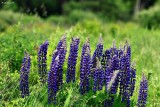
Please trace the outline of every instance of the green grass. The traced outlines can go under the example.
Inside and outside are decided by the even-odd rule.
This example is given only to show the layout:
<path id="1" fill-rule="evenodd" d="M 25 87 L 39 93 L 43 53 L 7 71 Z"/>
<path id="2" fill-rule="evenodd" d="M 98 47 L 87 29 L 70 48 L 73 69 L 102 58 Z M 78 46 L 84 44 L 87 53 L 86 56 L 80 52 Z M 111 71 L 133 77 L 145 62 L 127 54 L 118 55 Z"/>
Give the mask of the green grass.
<path id="1" fill-rule="evenodd" d="M 47 98 L 47 86 L 41 86 L 38 75 L 37 66 L 37 52 L 38 46 L 46 40 L 49 40 L 49 46 L 47 59 L 48 69 L 49 71 L 51 60 L 51 56 L 58 42 L 63 34 L 67 34 L 67 50 L 69 53 L 69 45 L 71 41 L 71 37 L 76 36 L 80 37 L 80 42 L 76 75 L 76 84 L 64 84 L 62 89 L 58 92 L 57 97 L 57 106 L 61 107 L 62 106 L 75 106 L 82 107 L 95 106 L 99 107 L 98 104 L 101 104 L 104 98 L 104 94 L 103 90 L 95 94 L 91 90 L 87 95 L 83 96 L 79 94 L 79 72 L 80 58 L 82 46 L 88 36 L 91 42 L 91 53 L 93 54 L 95 48 L 100 34 L 101 32 L 103 37 L 104 45 L 104 49 L 109 49 L 112 45 L 112 41 L 116 39 L 117 46 L 118 48 L 120 43 L 124 44 L 127 39 L 131 45 L 132 53 L 132 61 L 136 62 L 137 75 L 136 82 L 136 86 L 132 100 L 132 106 L 135 106 L 138 97 L 139 85 L 141 77 L 143 72 L 149 77 L 149 90 L 148 94 L 147 107 L 156 107 L 160 106 L 160 77 L 159 73 L 160 69 L 160 55 L 159 57 L 160 49 L 160 30 L 148 30 L 141 27 L 138 24 L 130 22 L 126 23 L 119 22 L 115 23 L 108 23 L 104 22 L 99 19 L 95 18 L 92 20 L 83 20 L 70 27 L 65 26 L 65 27 L 54 24 L 40 19 L 41 21 L 35 19 L 35 17 L 30 16 L 30 20 L 34 19 L 34 23 L 25 23 L 29 19 L 20 20 L 16 23 L 7 28 L 5 31 L 0 33 L 0 102 L 0 106 L 11 107 L 26 107 L 48 107 L 53 105 L 48 105 Z M 20 98 L 19 83 L 19 71 L 21 63 L 23 56 L 24 48 L 28 51 L 31 56 L 31 68 L 29 78 L 30 96 L 24 99 Z M 65 77 L 67 65 L 67 59 L 64 65 L 64 71 L 63 80 L 65 83 Z M 115 107 L 123 106 L 117 96 Z M 68 57 L 68 52 L 67 54 L 66 60 Z"/>

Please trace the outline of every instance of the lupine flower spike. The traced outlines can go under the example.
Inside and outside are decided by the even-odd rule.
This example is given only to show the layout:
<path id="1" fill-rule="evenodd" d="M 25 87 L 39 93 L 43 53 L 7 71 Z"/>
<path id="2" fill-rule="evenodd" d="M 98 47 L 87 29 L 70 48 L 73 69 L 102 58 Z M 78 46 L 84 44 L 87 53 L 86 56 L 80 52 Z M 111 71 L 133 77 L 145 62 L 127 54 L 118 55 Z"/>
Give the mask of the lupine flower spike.
<path id="1" fill-rule="evenodd" d="M 139 94 L 138 98 L 138 102 L 137 106 L 140 107 L 145 107 L 146 105 L 147 98 L 148 94 L 148 81 L 145 75 L 143 73 L 142 79 L 140 85 Z"/>
<path id="2" fill-rule="evenodd" d="M 73 81 L 71 82 L 75 82 L 75 77 L 76 67 L 76 63 L 78 55 L 78 50 L 79 42 L 80 42 L 79 38 L 75 38 L 77 37 L 73 38 L 72 37 L 72 41 L 70 45 L 70 53 L 68 59 L 68 64 L 66 77 L 66 81 L 67 83 Z"/>
<path id="3" fill-rule="evenodd" d="M 64 63 L 67 50 L 66 47 L 66 35 L 62 36 L 62 37 L 57 46 L 56 49 L 58 51 L 59 59 L 59 63 L 58 76 L 58 81 L 59 85 L 57 86 L 61 86 L 63 82 L 62 78 L 63 80 L 63 65 Z"/>
<path id="4" fill-rule="evenodd" d="M 108 49 L 103 53 L 101 63 L 104 71 L 106 71 L 106 67 L 110 65 L 107 65 L 110 63 L 111 57 L 111 51 L 112 50 Z"/>
<path id="5" fill-rule="evenodd" d="M 63 35 L 60 40 L 56 48 L 58 50 L 59 50 L 63 43 L 66 42 L 66 35 Z"/>
<path id="6" fill-rule="evenodd" d="M 84 44 L 82 48 L 82 51 L 81 60 L 84 55 L 86 51 L 87 46 L 90 51 L 90 41 L 88 37 L 85 44 Z"/>
<path id="7" fill-rule="evenodd" d="M 116 46 L 116 42 L 117 41 L 113 40 L 113 46 L 110 50 L 111 52 L 110 56 L 111 55 L 112 58 L 115 54 L 118 56 L 118 52 Z"/>
<path id="8" fill-rule="evenodd" d="M 106 91 L 108 88 L 108 86 L 111 79 L 111 69 L 110 65 L 111 65 L 109 61 L 107 65 L 106 63 L 105 77 L 105 81 Z"/>
<path id="9" fill-rule="evenodd" d="M 58 76 L 59 86 L 61 86 L 63 82 L 63 64 L 64 64 L 67 51 L 66 46 L 66 41 L 63 41 L 62 45 L 59 49 L 58 51 L 59 57 L 59 65 Z"/>
<path id="10" fill-rule="evenodd" d="M 131 73 L 130 62 L 130 58 L 127 52 L 127 49 L 124 53 L 124 58 L 125 56 L 124 61 L 124 65 L 121 66 L 125 67 L 121 70 L 123 70 L 123 78 L 122 76 L 123 79 L 122 80 L 123 84 L 122 82 L 123 86 L 123 88 L 122 91 L 123 89 L 122 101 L 126 101 L 127 105 L 127 107 L 130 107 L 130 90 L 131 86 L 130 88 L 131 80 Z"/>
<path id="11" fill-rule="evenodd" d="M 42 84 L 46 83 L 47 77 L 47 63 L 46 65 L 47 57 L 47 51 L 49 43 L 50 42 L 46 41 L 41 45 L 40 45 L 38 53 L 38 71 L 40 78 L 40 80 Z"/>
<path id="12" fill-rule="evenodd" d="M 20 72 L 20 89 L 22 98 L 24 98 L 24 97 L 29 95 L 29 89 L 28 78 L 30 70 L 30 66 L 31 62 L 30 63 L 30 58 L 29 54 L 25 51 L 25 55 L 23 60 L 22 65 Z"/>
<path id="13" fill-rule="evenodd" d="M 108 99 L 105 100 L 104 105 L 106 107 L 112 107 L 114 102 L 114 98 L 116 94 L 117 90 L 117 85 L 118 81 L 117 83 L 119 71 L 117 69 L 113 74 L 113 75 L 107 87 L 106 92 L 109 94 Z"/>
<path id="14" fill-rule="evenodd" d="M 88 46 L 86 49 L 86 51 L 84 50 L 81 51 L 85 51 L 84 55 L 83 55 L 81 60 L 80 75 L 80 93 L 83 94 L 87 93 L 89 90 L 89 85 L 90 87 L 89 82 L 89 77 L 91 73 L 91 63 L 90 50 Z M 86 45 L 85 43 L 84 45 Z"/>
<path id="15" fill-rule="evenodd" d="M 107 66 L 106 69 L 107 67 L 106 72 L 106 90 L 109 95 L 109 99 L 106 100 L 105 105 L 106 106 L 112 107 L 114 100 L 114 96 L 116 95 L 119 83 L 119 60 L 117 55 L 116 54 L 114 55 L 113 56 L 111 60 L 111 64 L 109 68 L 107 64 Z M 116 52 L 116 49 L 115 50 Z"/>
<path id="16" fill-rule="evenodd" d="M 135 87 L 136 79 L 136 75 L 135 62 L 133 62 L 133 64 L 131 66 L 131 84 L 130 93 L 132 97 L 133 95 L 133 94 Z"/>
<path id="17" fill-rule="evenodd" d="M 56 51 L 53 51 L 52 58 L 52 60 L 50 68 L 51 68 L 51 67 L 54 63 L 55 60 L 58 55 L 58 50 L 54 50 Z"/>
<path id="18" fill-rule="evenodd" d="M 48 74 L 48 103 L 54 103 L 55 105 L 56 101 L 56 94 L 59 88 L 58 84 L 59 86 L 58 81 L 58 76 L 59 62 L 59 56 L 57 56 L 54 60 L 54 57 L 52 57 L 52 61 L 50 70 Z"/>
<path id="19" fill-rule="evenodd" d="M 110 74 L 111 78 L 114 76 L 116 71 L 119 70 L 119 64 L 119 60 L 117 55 L 115 54 L 112 59 L 111 62 L 111 70 Z M 111 94 L 116 94 L 117 93 L 119 78 L 119 71 L 118 72 L 116 77 L 115 80 L 112 85 Z"/>
<path id="20" fill-rule="evenodd" d="M 96 68 L 96 64 L 97 66 L 96 61 L 97 61 L 96 58 L 98 58 L 98 60 L 101 60 L 102 55 L 103 51 L 103 44 L 102 35 L 100 35 L 100 37 L 96 47 L 96 49 L 92 57 L 92 69 Z"/>
<path id="21" fill-rule="evenodd" d="M 104 72 L 102 68 L 101 64 L 98 58 L 95 60 L 97 60 L 97 64 L 96 69 L 92 72 L 95 72 L 93 74 L 94 84 L 93 91 L 96 92 L 98 90 L 102 90 L 102 88 L 104 81 Z"/>

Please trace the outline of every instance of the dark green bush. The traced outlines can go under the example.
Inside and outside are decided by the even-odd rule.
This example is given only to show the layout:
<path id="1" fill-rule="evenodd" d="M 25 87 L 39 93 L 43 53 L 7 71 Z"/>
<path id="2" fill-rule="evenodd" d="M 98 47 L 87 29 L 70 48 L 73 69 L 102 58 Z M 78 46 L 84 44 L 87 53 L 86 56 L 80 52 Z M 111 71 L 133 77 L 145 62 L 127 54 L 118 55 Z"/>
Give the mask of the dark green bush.
<path id="1" fill-rule="evenodd" d="M 69 1 L 71 2 L 66 2 L 63 6 L 63 11 L 66 15 L 67 14 L 74 10 L 74 9 L 79 10 L 84 10 L 99 11 L 100 9 L 100 2 L 98 1 L 81 1 L 83 2 Z"/>
<path id="2" fill-rule="evenodd" d="M 159 25 L 160 21 L 160 5 L 156 5 L 152 7 L 147 10 L 144 10 L 138 13 L 135 18 L 136 20 L 137 21 L 144 27 L 151 29 L 152 28 L 160 28 L 160 23 Z"/>
<path id="3" fill-rule="evenodd" d="M 96 15 L 89 11 L 78 10 L 75 10 L 71 11 L 67 17 L 68 17 L 67 20 L 69 23 L 75 23 L 79 21 L 86 20 L 92 20 L 96 18 Z"/>
<path id="4" fill-rule="evenodd" d="M 60 14 L 62 9 L 61 9 L 63 2 L 62 2 L 58 0 L 29 0 L 31 1 L 25 0 L 14 0 L 17 4 L 20 10 L 24 11 L 22 12 L 32 13 L 36 13 L 40 15 L 41 16 L 46 17 L 47 15 L 56 14 Z"/>
<path id="5" fill-rule="evenodd" d="M 4 31 L 9 25 L 4 21 L 2 20 L 0 20 L 0 26 L 1 24 L 0 28 L 0 32 Z"/>
<path id="6" fill-rule="evenodd" d="M 41 20 L 39 17 L 35 16 L 33 16 L 35 17 L 31 16 L 25 14 L 15 13 L 11 11 L 6 11 L 2 10 L 4 11 L 0 11 L 0 32 L 5 30 L 8 26 L 16 24 L 18 24 L 18 22 L 21 22 L 23 24 L 27 24 L 35 22 L 40 22 Z"/>
<path id="7" fill-rule="evenodd" d="M 14 2 L 14 0 L 0 0 L 0 5 L 1 3 L 0 8 L 4 9 L 2 10 L 7 10 L 18 11 L 18 8 L 17 3 Z"/>
<path id="8" fill-rule="evenodd" d="M 62 16 L 51 16 L 48 18 L 46 19 L 50 22 L 52 22 L 56 24 L 64 25 L 68 25 L 77 24 L 75 23 L 80 22 L 86 20 L 92 20 L 97 19 L 97 17 L 93 12 L 89 11 L 87 11 L 75 9 L 75 10 L 72 11 L 67 14 L 66 14 Z"/>
<path id="9" fill-rule="evenodd" d="M 132 15 L 134 9 L 135 1 L 125 0 L 100 0 L 102 1 L 97 0 L 93 1 L 88 1 L 88 0 L 86 1 L 76 2 L 74 1 L 66 2 L 63 7 L 64 14 L 68 14 L 72 12 L 74 10 L 78 10 L 89 11 L 87 10 L 94 12 L 98 15 L 101 15 L 103 18 L 115 20 L 119 19 L 122 20 L 128 20 Z"/>
<path id="10" fill-rule="evenodd" d="M 47 22 L 48 21 L 55 24 L 61 24 L 59 25 L 63 24 L 66 24 L 66 18 L 62 16 L 58 16 L 54 15 L 56 16 L 51 16 L 47 18 Z"/>

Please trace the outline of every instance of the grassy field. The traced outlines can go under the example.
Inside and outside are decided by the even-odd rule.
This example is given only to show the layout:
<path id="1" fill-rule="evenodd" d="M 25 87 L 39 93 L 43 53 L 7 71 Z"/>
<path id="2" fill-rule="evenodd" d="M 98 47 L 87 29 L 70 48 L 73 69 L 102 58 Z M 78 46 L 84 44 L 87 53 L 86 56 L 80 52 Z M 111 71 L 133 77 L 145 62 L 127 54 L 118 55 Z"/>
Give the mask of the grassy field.
<path id="1" fill-rule="evenodd" d="M 101 96 L 103 96 L 103 92 L 101 92 L 94 94 L 90 92 L 84 96 L 79 94 L 79 70 L 81 51 L 83 44 L 89 36 L 91 43 L 91 53 L 93 54 L 97 44 L 100 33 L 102 34 L 104 45 L 105 50 L 112 46 L 112 41 L 115 40 L 118 48 L 122 44 L 124 44 L 126 40 L 130 43 L 132 51 L 132 61 L 136 62 L 137 75 L 136 82 L 136 86 L 132 100 L 132 106 L 136 106 L 138 95 L 140 80 L 143 72 L 147 75 L 149 80 L 149 89 L 147 103 L 147 107 L 160 107 L 160 77 L 159 73 L 160 69 L 160 30 L 149 30 L 141 27 L 137 24 L 133 22 L 129 22 L 125 23 L 121 22 L 113 23 L 105 22 L 99 19 L 95 18 L 92 20 L 83 20 L 78 22 L 72 26 L 63 24 L 58 24 L 51 21 L 41 19 L 36 16 L 30 16 L 19 14 L 20 16 L 22 15 L 21 19 L 9 26 L 2 32 L 0 34 L 0 107 L 36 107 L 48 107 L 53 105 L 48 105 L 47 98 L 47 86 L 41 86 L 40 83 L 37 68 L 37 52 L 39 45 L 43 43 L 45 40 L 49 40 L 49 46 L 47 58 L 48 72 L 50 68 L 51 58 L 52 53 L 55 49 L 58 42 L 63 34 L 67 34 L 67 50 L 69 53 L 69 45 L 71 41 L 71 37 L 77 36 L 80 37 L 80 42 L 77 67 L 76 75 L 76 79 L 77 83 L 73 84 L 64 84 L 62 89 L 58 93 L 57 97 L 58 99 L 57 106 L 61 107 L 64 106 L 73 106 L 86 107 L 90 106 L 95 107 L 95 106 L 100 107 L 94 102 L 97 100 L 102 100 Z M 21 98 L 19 88 L 19 73 L 21 62 L 22 62 L 24 49 L 28 51 L 31 56 L 31 68 L 29 78 L 30 96 L 26 98 Z M 67 59 L 64 65 L 63 81 L 65 82 L 66 78 L 65 76 L 66 72 L 67 64 Z M 120 107 L 121 105 L 117 98 L 115 106 Z M 68 52 L 67 54 L 66 60 L 68 57 Z"/>

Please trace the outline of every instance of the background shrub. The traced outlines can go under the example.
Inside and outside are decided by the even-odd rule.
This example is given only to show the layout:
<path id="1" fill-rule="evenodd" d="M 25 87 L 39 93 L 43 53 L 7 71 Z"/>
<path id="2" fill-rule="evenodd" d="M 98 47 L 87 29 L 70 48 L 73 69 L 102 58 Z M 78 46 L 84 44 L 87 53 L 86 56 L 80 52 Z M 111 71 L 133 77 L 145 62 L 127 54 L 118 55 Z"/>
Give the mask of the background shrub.
<path id="1" fill-rule="evenodd" d="M 154 6 L 148 9 L 149 10 L 144 10 L 138 13 L 136 17 L 136 20 L 143 26 L 150 29 L 153 28 L 160 28 L 160 24 L 159 26 L 160 20 L 160 11 L 159 13 L 160 9 L 160 4 L 158 4 Z"/>

